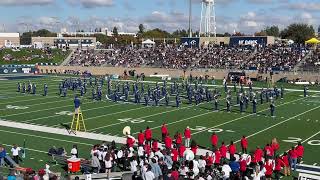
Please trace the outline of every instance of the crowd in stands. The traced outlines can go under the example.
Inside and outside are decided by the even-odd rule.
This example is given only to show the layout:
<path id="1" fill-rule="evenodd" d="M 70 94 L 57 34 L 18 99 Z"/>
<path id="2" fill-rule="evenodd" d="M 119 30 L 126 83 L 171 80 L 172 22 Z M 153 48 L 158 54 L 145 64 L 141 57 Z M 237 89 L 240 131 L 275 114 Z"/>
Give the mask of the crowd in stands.
<path id="1" fill-rule="evenodd" d="M 309 56 L 303 64 L 302 70 L 303 69 L 305 71 L 319 71 L 320 69 L 320 51 L 318 50 L 317 50 L 313 52 L 311 56 Z"/>
<path id="2" fill-rule="evenodd" d="M 255 70 L 262 71 L 269 71 L 272 69 L 280 71 L 290 71 L 298 64 L 309 51 L 307 48 L 295 47 L 291 47 L 280 44 L 264 47 L 257 47 L 255 48 L 246 46 L 242 47 L 208 46 L 208 47 L 199 49 L 197 48 L 185 48 L 181 46 L 167 45 L 159 45 L 153 48 L 137 48 L 127 47 L 111 50 L 77 50 L 73 55 L 70 65 L 91 66 L 99 66 L 134 67 L 146 67 L 144 66 L 177 69 L 185 69 L 189 68 L 194 69 L 204 68 L 227 69 Z"/>

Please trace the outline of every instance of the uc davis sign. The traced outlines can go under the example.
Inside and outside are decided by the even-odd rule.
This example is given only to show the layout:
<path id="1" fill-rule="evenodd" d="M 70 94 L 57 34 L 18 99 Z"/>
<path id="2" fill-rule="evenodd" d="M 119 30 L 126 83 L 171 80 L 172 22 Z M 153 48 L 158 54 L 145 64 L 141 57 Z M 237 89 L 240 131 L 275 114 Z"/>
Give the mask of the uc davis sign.
<path id="1" fill-rule="evenodd" d="M 231 46 L 248 45 L 260 45 L 264 46 L 267 45 L 267 38 L 266 36 L 264 37 L 230 37 L 230 41 L 229 45 Z"/>
<path id="2" fill-rule="evenodd" d="M 190 48 L 193 47 L 197 47 L 198 49 L 200 42 L 200 38 L 194 37 L 196 38 L 183 37 L 179 40 L 181 40 L 181 44 L 186 47 Z"/>

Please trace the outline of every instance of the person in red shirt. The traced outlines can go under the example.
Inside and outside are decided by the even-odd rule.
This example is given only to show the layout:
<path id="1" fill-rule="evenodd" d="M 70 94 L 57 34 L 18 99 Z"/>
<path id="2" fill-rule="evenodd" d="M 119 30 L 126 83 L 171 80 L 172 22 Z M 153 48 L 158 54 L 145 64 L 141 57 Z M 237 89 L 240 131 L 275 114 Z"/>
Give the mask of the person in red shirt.
<path id="1" fill-rule="evenodd" d="M 276 155 L 276 152 L 279 150 L 280 146 L 276 138 L 273 138 L 271 143 L 271 147 L 273 151 L 273 154 Z"/>
<path id="2" fill-rule="evenodd" d="M 147 157 L 149 157 L 151 152 L 151 149 L 149 145 L 147 144 L 144 145 L 144 150 Z"/>
<path id="3" fill-rule="evenodd" d="M 291 168 L 293 168 L 295 172 L 296 168 L 297 161 L 298 155 L 296 150 L 293 146 L 290 151 L 289 149 L 289 154 L 288 152 L 290 161 Z"/>
<path id="4" fill-rule="evenodd" d="M 138 135 L 138 145 L 141 146 L 144 144 L 145 136 L 144 138 L 144 134 L 141 129 L 140 132 Z"/>
<path id="5" fill-rule="evenodd" d="M 217 137 L 216 133 L 213 133 L 211 137 L 211 142 L 213 150 L 214 152 L 217 148 L 218 140 L 218 135 Z"/>
<path id="6" fill-rule="evenodd" d="M 171 173 L 171 180 L 179 180 L 179 173 L 177 169 L 177 168 L 174 167 Z"/>
<path id="7" fill-rule="evenodd" d="M 158 142 L 155 138 L 152 143 L 152 151 L 154 152 L 158 151 L 159 148 L 158 143 Z"/>
<path id="8" fill-rule="evenodd" d="M 246 176 L 247 166 L 247 160 L 243 155 L 239 161 L 240 169 L 240 173 L 243 179 L 246 179 L 244 177 Z"/>
<path id="9" fill-rule="evenodd" d="M 148 126 L 145 131 L 145 139 L 147 144 L 151 145 L 152 135 L 152 131 Z"/>
<path id="10" fill-rule="evenodd" d="M 269 144 L 267 144 L 264 149 L 265 154 L 265 158 L 266 157 L 272 158 L 274 154 L 274 152 L 272 148 Z"/>
<path id="11" fill-rule="evenodd" d="M 180 145 L 179 150 L 179 154 L 180 158 L 183 158 L 184 152 L 186 151 L 186 147 L 184 145 Z"/>
<path id="12" fill-rule="evenodd" d="M 220 147 L 219 150 L 221 154 L 221 158 L 224 159 L 226 159 L 227 149 L 227 147 L 226 147 L 224 142 L 222 142 Z"/>
<path id="13" fill-rule="evenodd" d="M 297 163 L 300 163 L 303 157 L 304 153 L 304 148 L 301 143 L 302 142 L 299 142 L 296 148 L 297 156 L 298 156 L 297 159 Z"/>
<path id="14" fill-rule="evenodd" d="M 167 135 L 164 140 L 165 144 L 165 146 L 167 149 L 171 149 L 172 147 L 172 140 L 169 135 Z"/>
<path id="15" fill-rule="evenodd" d="M 257 161 L 258 164 L 261 160 L 262 162 L 263 153 L 262 149 L 258 146 L 257 147 L 254 153 L 255 160 Z"/>
<path id="16" fill-rule="evenodd" d="M 197 152 L 198 146 L 195 141 L 192 141 L 191 144 L 191 151 L 195 154 L 193 155 L 197 155 Z"/>
<path id="17" fill-rule="evenodd" d="M 221 154 L 219 150 L 217 148 L 214 153 L 214 165 L 215 167 L 219 167 L 219 166 L 221 162 Z"/>
<path id="18" fill-rule="evenodd" d="M 179 153 L 177 149 L 173 148 L 171 152 L 171 154 L 173 162 L 177 162 L 179 158 Z"/>
<path id="19" fill-rule="evenodd" d="M 175 139 L 177 147 L 179 148 L 179 147 L 182 143 L 182 137 L 181 133 L 177 132 L 175 136 Z"/>
<path id="20" fill-rule="evenodd" d="M 267 180 L 271 180 L 271 176 L 272 178 L 274 164 L 272 160 L 268 158 L 266 158 L 266 162 L 265 162 L 264 166 L 266 170 L 265 175 Z"/>
<path id="21" fill-rule="evenodd" d="M 185 147 L 190 147 L 191 133 L 191 131 L 188 125 L 184 132 L 185 142 Z"/>
<path id="22" fill-rule="evenodd" d="M 206 169 L 209 169 L 207 170 L 211 169 L 214 162 L 214 161 L 213 157 L 209 155 L 209 152 L 207 152 L 205 157 L 206 163 Z"/>
<path id="23" fill-rule="evenodd" d="M 245 136 L 243 136 L 241 140 L 241 143 L 242 153 L 246 153 L 247 155 L 248 142 Z"/>
<path id="24" fill-rule="evenodd" d="M 275 162 L 275 169 L 274 167 L 275 178 L 278 180 L 280 179 L 280 174 L 281 168 L 285 166 L 285 164 L 279 156 L 280 155 L 276 155 Z"/>
<path id="25" fill-rule="evenodd" d="M 135 142 L 135 138 L 129 135 L 127 135 L 127 141 L 126 139 L 127 146 L 128 148 L 133 147 Z"/>
<path id="26" fill-rule="evenodd" d="M 288 154 L 286 151 L 281 158 L 284 163 L 284 176 L 290 176 L 291 172 L 290 174 L 290 170 L 291 168 L 290 167 Z"/>
<path id="27" fill-rule="evenodd" d="M 232 142 L 234 141 L 231 141 L 229 147 L 228 145 L 228 150 L 230 154 L 230 159 L 234 158 L 234 156 L 236 152 L 236 147 L 234 143 Z"/>
<path id="28" fill-rule="evenodd" d="M 167 123 L 163 123 L 162 128 L 161 126 L 162 140 L 164 143 L 165 138 L 168 134 L 168 130 L 166 124 Z"/>

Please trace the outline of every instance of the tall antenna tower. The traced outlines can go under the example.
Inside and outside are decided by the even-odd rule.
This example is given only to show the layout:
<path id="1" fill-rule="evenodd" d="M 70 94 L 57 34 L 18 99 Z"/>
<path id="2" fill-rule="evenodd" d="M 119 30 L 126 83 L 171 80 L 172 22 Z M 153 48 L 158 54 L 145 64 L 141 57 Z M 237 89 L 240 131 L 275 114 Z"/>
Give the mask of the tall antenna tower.
<path id="1" fill-rule="evenodd" d="M 199 36 L 203 35 L 206 37 L 210 37 L 212 34 L 215 38 L 216 36 L 216 25 L 215 8 L 215 4 L 214 0 L 202 0 L 201 18 L 200 23 L 200 32 Z"/>

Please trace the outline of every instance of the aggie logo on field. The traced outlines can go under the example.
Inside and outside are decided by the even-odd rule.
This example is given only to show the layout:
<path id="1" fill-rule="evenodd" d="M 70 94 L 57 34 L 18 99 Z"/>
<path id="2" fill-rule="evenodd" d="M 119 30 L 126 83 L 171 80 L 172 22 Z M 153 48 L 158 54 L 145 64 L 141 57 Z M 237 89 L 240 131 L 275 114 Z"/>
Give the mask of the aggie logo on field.
<path id="1" fill-rule="evenodd" d="M 9 71 L 8 69 L 4 69 L 3 71 L 6 75 Z"/>

